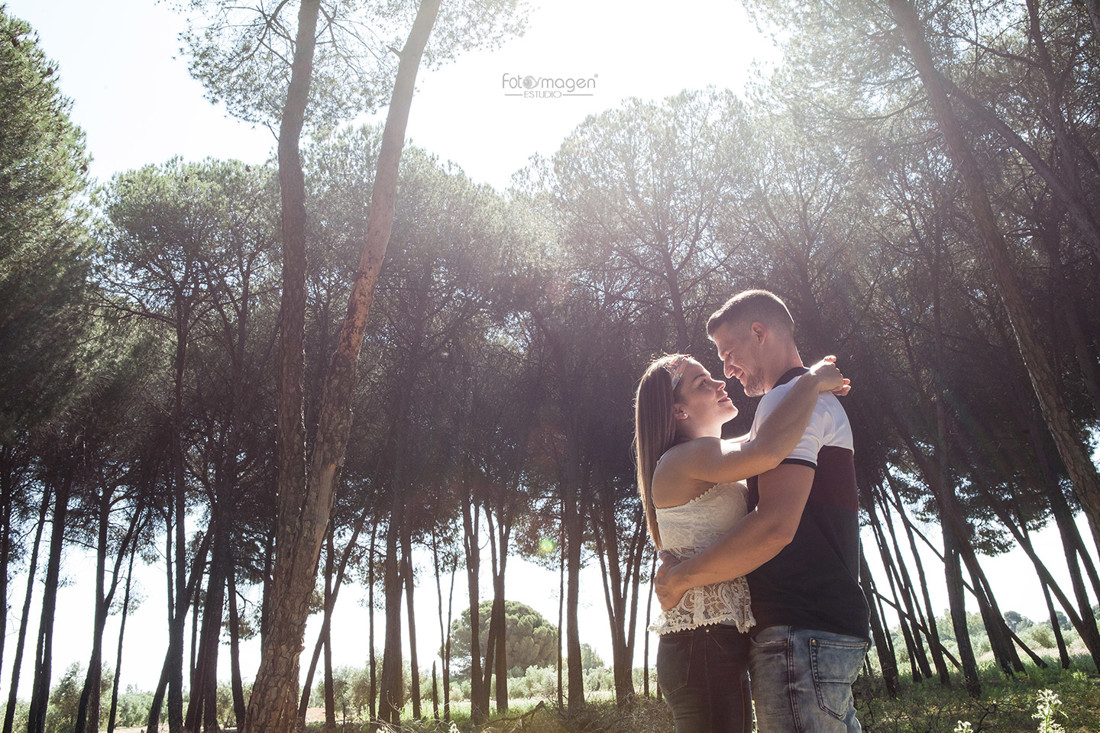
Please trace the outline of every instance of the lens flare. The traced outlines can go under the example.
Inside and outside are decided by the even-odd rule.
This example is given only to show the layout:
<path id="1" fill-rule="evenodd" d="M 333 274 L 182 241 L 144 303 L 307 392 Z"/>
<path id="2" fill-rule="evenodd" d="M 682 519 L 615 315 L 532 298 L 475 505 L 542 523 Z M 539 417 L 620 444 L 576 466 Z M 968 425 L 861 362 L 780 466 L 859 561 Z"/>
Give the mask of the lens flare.
<path id="1" fill-rule="evenodd" d="M 547 555 L 555 553 L 557 550 L 558 544 L 555 538 L 549 537 L 545 537 L 540 540 L 538 547 L 540 552 Z"/>

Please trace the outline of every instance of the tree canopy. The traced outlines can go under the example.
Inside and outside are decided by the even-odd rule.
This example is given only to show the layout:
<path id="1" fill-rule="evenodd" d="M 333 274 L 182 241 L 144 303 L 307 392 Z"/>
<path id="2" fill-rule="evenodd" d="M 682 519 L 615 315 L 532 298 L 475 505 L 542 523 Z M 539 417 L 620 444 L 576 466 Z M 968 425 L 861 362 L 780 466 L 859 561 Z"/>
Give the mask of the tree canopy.
<path id="1" fill-rule="evenodd" d="M 556 660 L 558 637 L 558 629 L 530 606 L 514 601 L 505 601 L 505 612 L 506 628 L 504 635 L 507 650 L 506 655 L 510 668 L 521 671 L 529 667 L 551 666 Z M 469 609 L 464 609 L 458 618 L 451 624 L 452 656 L 461 666 L 457 671 L 462 674 L 468 667 L 472 646 Z M 492 601 L 485 601 L 479 605 L 480 623 L 483 628 L 488 628 Z M 486 639 L 480 638 L 480 653 L 484 656 Z"/>

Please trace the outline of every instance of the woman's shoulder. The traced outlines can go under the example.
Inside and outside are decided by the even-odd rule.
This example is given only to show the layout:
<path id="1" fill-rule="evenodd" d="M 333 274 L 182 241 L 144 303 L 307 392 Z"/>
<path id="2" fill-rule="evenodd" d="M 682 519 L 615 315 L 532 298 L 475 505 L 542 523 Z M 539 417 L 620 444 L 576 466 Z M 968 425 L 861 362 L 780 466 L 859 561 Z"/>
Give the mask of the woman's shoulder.
<path id="1" fill-rule="evenodd" d="M 689 463 L 708 453 L 721 452 L 723 440 L 715 437 L 699 437 L 675 445 L 667 450 L 658 461 L 658 469 L 663 465 L 672 465 Z"/>
<path id="2" fill-rule="evenodd" d="M 658 461 L 657 470 L 690 477 L 696 477 L 700 467 L 721 460 L 729 454 L 739 452 L 743 446 L 736 440 L 724 439 L 716 437 L 699 437 L 676 445 L 665 452 Z"/>
<path id="3" fill-rule="evenodd" d="M 717 438 L 697 438 L 674 446 L 661 456 L 654 472 L 652 487 L 654 503 L 659 507 L 668 507 L 681 505 L 705 493 L 715 483 L 693 477 L 692 466 L 712 451 L 721 451 L 721 440 Z"/>

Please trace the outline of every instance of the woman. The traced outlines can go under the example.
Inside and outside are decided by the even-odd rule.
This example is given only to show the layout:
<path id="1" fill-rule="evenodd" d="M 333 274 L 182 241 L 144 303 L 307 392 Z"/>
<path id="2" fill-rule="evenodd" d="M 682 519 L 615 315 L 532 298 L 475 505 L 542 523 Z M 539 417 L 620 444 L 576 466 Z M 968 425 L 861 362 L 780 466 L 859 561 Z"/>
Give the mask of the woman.
<path id="1" fill-rule="evenodd" d="M 644 504 L 648 528 L 656 547 L 684 558 L 713 543 L 747 513 L 745 479 L 774 468 L 792 451 L 805 431 L 820 392 L 847 393 L 848 382 L 834 364 L 836 357 L 827 357 L 802 376 L 751 441 L 721 439 L 721 427 L 739 412 L 725 392 L 725 382 L 714 379 L 700 363 L 685 355 L 667 355 L 651 363 L 637 389 L 635 444 L 639 490 Z M 651 629 L 660 635 L 657 662 L 658 681 L 672 711 L 677 733 L 716 731 L 742 732 L 753 729 L 747 672 L 749 629 L 753 624 L 746 579 L 742 578 L 689 590 L 677 605 L 661 615 Z"/>

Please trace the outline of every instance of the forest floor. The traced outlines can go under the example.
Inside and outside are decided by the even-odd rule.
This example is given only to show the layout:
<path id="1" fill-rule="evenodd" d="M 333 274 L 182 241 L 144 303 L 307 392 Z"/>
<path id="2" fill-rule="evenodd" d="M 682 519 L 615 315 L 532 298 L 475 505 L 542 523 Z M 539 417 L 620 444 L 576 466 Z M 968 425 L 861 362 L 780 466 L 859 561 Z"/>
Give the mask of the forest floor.
<path id="1" fill-rule="evenodd" d="M 957 678 L 949 688 L 930 680 L 919 684 L 906 680 L 897 699 L 888 697 L 879 679 L 858 681 L 855 692 L 863 733 L 1076 733 L 1097 733 L 1100 729 L 1100 676 L 1088 658 L 1078 657 L 1069 670 L 1062 670 L 1054 659 L 1046 670 L 1029 666 L 1027 671 L 1009 678 L 989 665 L 982 670 L 982 695 L 976 699 L 969 697 Z M 673 731 L 672 719 L 663 701 L 639 697 L 634 705 L 619 710 L 613 702 L 590 700 L 581 712 L 562 711 L 546 701 L 514 701 L 506 715 L 492 719 L 481 731 L 495 733 L 656 733 Z M 448 733 L 473 730 L 457 709 L 455 727 L 441 721 L 410 722 L 390 731 L 405 733 Z M 339 733 L 367 731 L 368 727 L 348 724 Z M 321 733 L 322 725 L 310 725 L 309 733 Z M 1039 715 L 1041 707 L 1049 711 L 1046 716 Z"/>
<path id="2" fill-rule="evenodd" d="M 308 729 L 312 730 L 323 724 L 325 717 L 325 711 L 323 707 L 307 708 L 306 721 Z M 137 727 L 116 727 L 114 733 L 144 733 L 145 726 Z M 235 733 L 235 729 L 231 728 L 221 728 L 221 733 Z M 349 732 L 353 730 L 359 730 L 359 728 L 354 728 L 349 724 L 346 728 Z"/>
<path id="3" fill-rule="evenodd" d="M 866 733 L 979 733 L 1061 733 L 1095 733 L 1100 730 L 1100 678 L 1091 662 L 1079 657 L 1069 670 L 1062 670 L 1055 660 L 1046 660 L 1052 665 L 1046 669 L 1037 669 L 1029 665 L 1028 670 L 1010 677 L 991 667 L 985 667 L 981 676 L 981 697 L 971 699 L 960 679 L 955 679 L 950 687 L 944 687 L 933 679 L 921 683 L 905 682 L 897 699 L 888 698 L 878 679 L 875 684 L 857 684 L 856 695 L 860 721 Z"/>
<path id="4" fill-rule="evenodd" d="M 960 679 L 955 678 L 948 688 L 931 679 L 920 683 L 904 680 L 898 698 L 889 698 L 879 677 L 871 680 L 861 677 L 854 689 L 863 733 L 1100 733 L 1100 678 L 1088 657 L 1078 656 L 1069 670 L 1062 670 L 1052 658 L 1048 669 L 1037 669 L 1029 664 L 1027 672 L 1008 677 L 990 664 L 982 668 L 982 694 L 977 699 L 969 697 Z M 639 696 L 634 705 L 619 709 L 605 692 L 594 692 L 581 711 L 560 710 L 550 701 L 531 699 L 512 699 L 508 713 L 493 717 L 480 731 L 487 733 L 658 733 L 673 731 L 671 716 L 663 701 Z M 430 720 L 404 722 L 399 728 L 374 728 L 385 733 L 471 733 L 468 705 L 458 701 L 453 707 L 454 723 Z M 310 708 L 307 717 L 307 733 L 323 733 L 324 708 Z M 364 722 L 341 721 L 339 717 L 335 733 L 366 733 L 372 729 Z M 142 728 L 117 728 L 115 733 L 141 733 Z M 425 701 L 426 713 L 431 714 L 431 701 Z M 404 720 L 411 718 L 411 710 L 405 710 Z"/>

